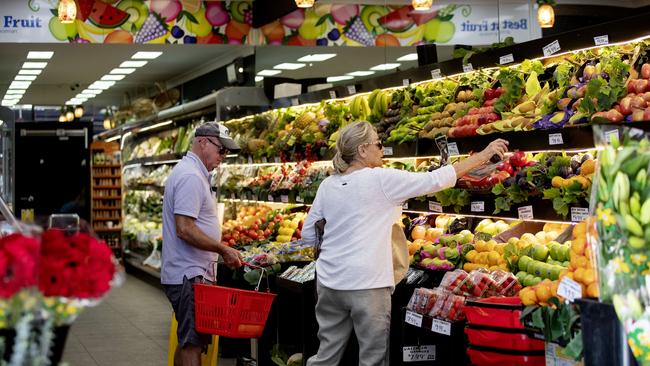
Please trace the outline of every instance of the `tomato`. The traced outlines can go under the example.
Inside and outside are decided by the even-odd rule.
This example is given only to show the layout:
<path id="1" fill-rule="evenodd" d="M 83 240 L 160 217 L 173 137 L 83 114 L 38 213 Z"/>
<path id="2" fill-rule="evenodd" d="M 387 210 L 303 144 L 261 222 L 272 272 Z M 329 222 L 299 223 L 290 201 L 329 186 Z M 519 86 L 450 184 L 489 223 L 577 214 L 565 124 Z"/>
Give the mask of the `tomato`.
<path id="1" fill-rule="evenodd" d="M 259 229 L 259 225 L 257 224 L 253 224 L 251 227 L 251 229 L 257 231 Z"/>

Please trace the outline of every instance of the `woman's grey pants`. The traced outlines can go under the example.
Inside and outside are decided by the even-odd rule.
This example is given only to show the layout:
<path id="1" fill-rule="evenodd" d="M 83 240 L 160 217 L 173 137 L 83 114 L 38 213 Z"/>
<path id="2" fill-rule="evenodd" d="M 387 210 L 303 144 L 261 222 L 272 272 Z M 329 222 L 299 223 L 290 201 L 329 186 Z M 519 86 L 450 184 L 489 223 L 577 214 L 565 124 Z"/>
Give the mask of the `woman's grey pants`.
<path id="1" fill-rule="evenodd" d="M 317 280 L 317 287 L 318 299 L 316 307 L 316 316 L 319 326 L 318 336 L 320 343 L 318 353 L 307 361 L 307 366 L 338 366 L 344 351 L 353 328 L 359 341 L 359 366 L 383 366 L 388 365 L 388 353 L 391 307 L 391 288 L 383 288 L 364 290 L 335 290 L 322 286 Z"/>

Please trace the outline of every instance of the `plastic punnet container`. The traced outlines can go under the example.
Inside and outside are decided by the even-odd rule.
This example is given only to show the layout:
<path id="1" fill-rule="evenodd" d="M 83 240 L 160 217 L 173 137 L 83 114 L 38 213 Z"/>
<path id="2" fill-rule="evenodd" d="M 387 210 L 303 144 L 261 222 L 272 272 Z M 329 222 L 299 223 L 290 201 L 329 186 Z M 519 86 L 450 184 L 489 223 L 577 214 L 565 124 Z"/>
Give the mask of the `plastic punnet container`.
<path id="1" fill-rule="evenodd" d="M 466 283 L 469 276 L 468 273 L 461 269 L 457 269 L 446 273 L 443 278 L 439 286 L 455 294 L 464 294 L 468 288 Z"/>

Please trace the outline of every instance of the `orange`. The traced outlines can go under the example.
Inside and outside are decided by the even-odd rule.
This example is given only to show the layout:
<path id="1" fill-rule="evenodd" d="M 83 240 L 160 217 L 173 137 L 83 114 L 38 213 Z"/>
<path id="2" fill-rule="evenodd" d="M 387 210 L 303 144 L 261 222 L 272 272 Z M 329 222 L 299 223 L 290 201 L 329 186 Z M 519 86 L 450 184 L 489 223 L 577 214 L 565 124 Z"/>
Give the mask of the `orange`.
<path id="1" fill-rule="evenodd" d="M 595 283 L 591 283 L 587 288 L 586 295 L 588 297 L 592 297 L 596 298 L 599 297 L 599 289 L 598 284 L 597 282 L 593 282 Z"/>
<path id="2" fill-rule="evenodd" d="M 574 280 L 581 283 L 584 283 L 584 277 L 585 269 L 583 268 L 577 268 L 575 272 L 574 273 Z"/>
<path id="3" fill-rule="evenodd" d="M 557 297 L 557 290 L 559 285 L 559 281 L 553 281 L 550 287 L 551 296 L 553 296 Z"/>
<path id="4" fill-rule="evenodd" d="M 578 237 L 573 240 L 571 246 L 571 251 L 579 255 L 583 255 L 585 251 L 586 245 L 586 239 L 583 235 L 582 237 Z"/>
<path id="5" fill-rule="evenodd" d="M 594 283 L 596 280 L 596 276 L 595 272 L 592 268 L 589 268 L 585 269 L 583 277 L 584 283 L 588 285 Z"/>
<path id="6" fill-rule="evenodd" d="M 589 262 L 585 256 L 579 256 L 581 257 L 577 257 L 576 262 L 577 266 L 581 268 L 587 268 L 589 263 Z"/>
<path id="7" fill-rule="evenodd" d="M 544 284 L 541 284 L 536 287 L 535 292 L 538 302 L 542 302 L 546 303 L 551 296 L 551 292 L 549 286 Z"/>
<path id="8" fill-rule="evenodd" d="M 525 288 L 520 291 L 519 296 L 523 304 L 527 306 L 531 305 L 535 305 L 537 303 L 537 299 L 536 292 L 531 288 Z"/>

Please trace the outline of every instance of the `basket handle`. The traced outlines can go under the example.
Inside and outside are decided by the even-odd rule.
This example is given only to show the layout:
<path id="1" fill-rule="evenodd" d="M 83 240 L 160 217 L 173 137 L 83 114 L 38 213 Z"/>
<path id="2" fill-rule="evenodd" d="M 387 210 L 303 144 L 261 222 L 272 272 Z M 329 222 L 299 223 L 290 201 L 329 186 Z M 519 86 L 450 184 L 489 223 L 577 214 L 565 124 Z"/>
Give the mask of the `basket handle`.
<path id="1" fill-rule="evenodd" d="M 265 268 L 242 260 L 242 264 L 251 268 L 258 269 L 262 271 L 260 276 L 256 288 L 255 286 L 255 291 L 259 291 L 261 283 L 263 277 L 266 277 L 267 288 L 266 292 L 270 292 L 270 286 L 268 276 L 269 275 L 265 276 L 266 272 Z M 218 261 L 211 261 L 212 269 L 213 267 L 214 283 L 218 282 L 217 281 L 217 271 Z M 206 269 L 205 275 L 202 277 L 204 278 L 206 277 L 208 270 Z"/>

